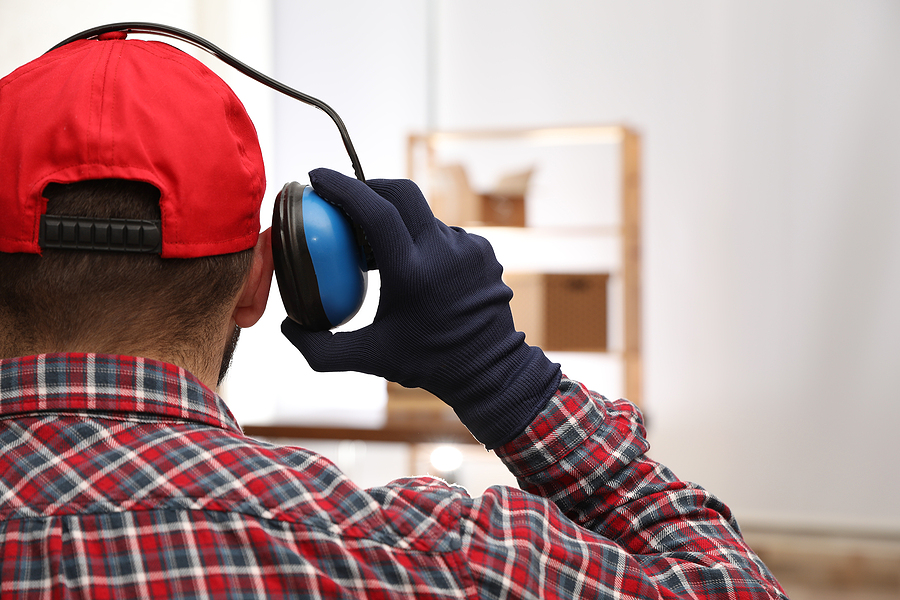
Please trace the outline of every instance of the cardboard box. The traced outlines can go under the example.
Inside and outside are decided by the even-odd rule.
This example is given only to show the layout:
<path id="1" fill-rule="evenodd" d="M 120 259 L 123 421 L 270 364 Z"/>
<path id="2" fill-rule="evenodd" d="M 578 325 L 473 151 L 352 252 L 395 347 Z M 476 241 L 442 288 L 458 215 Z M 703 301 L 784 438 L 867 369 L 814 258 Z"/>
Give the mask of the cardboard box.
<path id="1" fill-rule="evenodd" d="M 603 352 L 608 349 L 608 285 L 609 275 L 604 273 L 578 274 L 508 273 L 503 277 L 515 294 L 510 304 L 517 329 L 525 333 L 527 342 L 547 350 L 568 351 Z"/>
<path id="2" fill-rule="evenodd" d="M 480 203 L 480 223 L 487 226 L 525 227 L 525 195 L 509 195 L 488 193 L 479 195 Z"/>
<path id="3" fill-rule="evenodd" d="M 526 227 L 526 200 L 527 190 L 533 169 L 529 169 L 504 175 L 491 190 L 478 193 L 472 187 L 464 167 L 459 163 L 436 165 L 431 172 L 432 185 L 428 195 L 432 209 L 436 217 L 448 225 L 469 226 L 493 226 Z"/>
<path id="4" fill-rule="evenodd" d="M 490 226 L 525 227 L 526 223 L 526 217 L 525 200 L 530 180 L 535 169 L 531 168 L 518 172 L 510 173 L 502 176 L 493 189 L 480 195 L 481 204 L 480 209 L 480 217 L 483 224 Z"/>

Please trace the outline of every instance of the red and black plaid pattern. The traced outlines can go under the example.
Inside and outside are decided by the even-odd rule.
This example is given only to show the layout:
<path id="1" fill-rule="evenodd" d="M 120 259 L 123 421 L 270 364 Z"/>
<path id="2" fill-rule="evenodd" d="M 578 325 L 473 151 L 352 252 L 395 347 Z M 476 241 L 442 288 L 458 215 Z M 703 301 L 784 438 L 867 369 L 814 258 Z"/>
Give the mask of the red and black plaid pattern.
<path id="1" fill-rule="evenodd" d="M 266 444 L 244 437 L 221 399 L 180 368 L 145 359 L 91 355 L 47 355 L 0 362 L 0 597 L 191 598 L 566 598 L 776 598 L 784 595 L 767 570 L 742 540 L 727 508 L 700 488 L 679 481 L 663 467 L 645 457 L 646 444 L 639 414 L 627 401 L 610 402 L 565 379 L 554 399 L 524 434 L 498 451 L 528 492 L 499 486 L 474 499 L 460 488 L 429 478 L 405 479 L 366 491 L 355 486 L 330 461 L 309 451 Z"/>

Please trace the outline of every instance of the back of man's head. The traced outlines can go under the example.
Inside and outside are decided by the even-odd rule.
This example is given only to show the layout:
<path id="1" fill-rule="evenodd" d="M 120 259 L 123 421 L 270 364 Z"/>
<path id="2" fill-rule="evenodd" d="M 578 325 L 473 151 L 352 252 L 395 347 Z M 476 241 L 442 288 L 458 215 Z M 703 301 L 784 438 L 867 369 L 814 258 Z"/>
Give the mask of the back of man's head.
<path id="1" fill-rule="evenodd" d="M 164 259 L 155 254 L 58 249 L 48 248 L 41 255 L 25 253 L 0 253 L 0 324 L 4 324 L 5 334 L 0 333 L 0 357 L 47 352 L 80 351 L 111 353 L 136 353 L 177 356 L 218 343 L 221 332 L 216 329 L 246 277 L 252 257 L 252 249 L 229 254 L 189 259 Z M 72 184 L 49 184 L 45 192 L 50 213 L 103 219 L 120 218 L 159 220 L 159 191 L 148 183 L 123 180 L 91 180 Z"/>
<path id="2" fill-rule="evenodd" d="M 0 348 L 6 356 L 27 351 L 103 351 L 165 343 L 172 352 L 189 352 L 209 336 L 207 319 L 224 312 L 246 276 L 259 232 L 259 210 L 265 186 L 264 168 L 255 130 L 242 104 L 226 84 L 199 61 L 164 43 L 125 39 L 124 34 L 107 34 L 96 40 L 80 40 L 49 52 L 0 80 L 0 143 L 4 158 L 0 163 Z M 162 239 L 156 254 L 42 247 L 41 227 L 44 216 L 141 219 L 157 222 Z"/>

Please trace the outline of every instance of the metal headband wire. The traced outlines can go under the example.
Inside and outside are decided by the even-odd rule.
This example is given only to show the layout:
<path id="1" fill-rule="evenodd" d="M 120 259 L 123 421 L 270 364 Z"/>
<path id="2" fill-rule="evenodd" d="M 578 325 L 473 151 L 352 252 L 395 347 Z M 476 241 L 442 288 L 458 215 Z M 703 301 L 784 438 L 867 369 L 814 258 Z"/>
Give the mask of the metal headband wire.
<path id="1" fill-rule="evenodd" d="M 355 175 L 362 182 L 365 178 L 359 160 L 345 125 L 335 110 L 322 101 L 294 89 L 252 68 L 205 39 L 187 31 L 162 24 L 139 22 L 123 22 L 94 27 L 76 34 L 54 46 L 50 51 L 77 40 L 95 38 L 105 33 L 116 32 L 151 34 L 174 38 L 191 44 L 211 54 L 251 78 L 273 89 L 299 101 L 322 110 L 330 117 L 337 127 L 351 161 Z"/>

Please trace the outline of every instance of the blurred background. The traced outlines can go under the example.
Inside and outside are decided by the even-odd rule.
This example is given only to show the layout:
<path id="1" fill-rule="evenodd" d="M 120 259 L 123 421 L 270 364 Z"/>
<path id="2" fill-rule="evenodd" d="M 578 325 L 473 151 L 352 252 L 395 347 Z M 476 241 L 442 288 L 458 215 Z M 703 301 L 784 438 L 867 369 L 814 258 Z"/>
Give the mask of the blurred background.
<path id="1" fill-rule="evenodd" d="M 811 597 L 900 597 L 900 272 L 900 4 L 893 0 L 701 0 L 666 1 L 406 0 L 312 2 L 212 0 L 100 1 L 0 0 L 0 71 L 4 75 L 70 35 L 97 24 L 129 20 L 162 22 L 196 32 L 263 72 L 331 104 L 346 122 L 368 177 L 407 177 L 407 136 L 428 131 L 622 124 L 639 133 L 642 143 L 642 289 L 643 409 L 647 416 L 652 455 L 683 478 L 703 484 L 731 505 L 751 542 L 776 571 L 819 587 Z M 361 376 L 313 374 L 277 330 L 284 314 L 275 289 L 261 325 L 245 331 L 224 393 L 241 423 L 298 422 L 378 425 L 388 398 L 383 381 Z M 259 131 L 269 174 L 263 221 L 282 183 L 308 180 L 307 171 L 322 165 L 353 174 L 337 132 L 324 114 L 275 93 L 191 49 L 227 80 L 244 102 Z M 335 460 L 364 486 L 420 470 L 442 473 L 417 446 L 338 440 L 307 443 Z M 475 446 L 462 448 L 463 465 L 449 470 L 474 493 L 493 483 L 513 483 L 488 453 Z M 605 395 L 620 395 L 621 381 L 594 373 L 590 363 L 567 369 Z M 359 319 L 372 315 L 378 294 L 371 294 Z M 792 597 L 808 597 L 798 583 Z"/>

